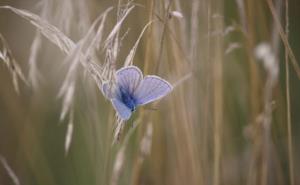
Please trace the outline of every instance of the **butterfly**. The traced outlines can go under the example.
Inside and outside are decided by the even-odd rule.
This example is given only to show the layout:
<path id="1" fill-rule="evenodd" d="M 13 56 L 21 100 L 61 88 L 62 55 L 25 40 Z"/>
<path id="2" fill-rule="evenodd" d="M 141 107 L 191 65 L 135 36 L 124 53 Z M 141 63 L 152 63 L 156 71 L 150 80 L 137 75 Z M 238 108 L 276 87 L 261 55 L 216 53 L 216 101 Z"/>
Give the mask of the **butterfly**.
<path id="1" fill-rule="evenodd" d="M 171 92 L 173 88 L 171 84 L 158 76 L 152 75 L 148 75 L 144 77 L 141 71 L 138 67 L 134 66 L 128 66 L 117 70 L 116 75 L 116 84 L 113 89 L 108 82 L 103 83 L 102 87 L 102 91 L 105 97 L 110 100 L 119 117 L 123 120 L 128 120 L 136 109 L 139 106 L 147 104 L 159 99 L 165 96 Z"/>

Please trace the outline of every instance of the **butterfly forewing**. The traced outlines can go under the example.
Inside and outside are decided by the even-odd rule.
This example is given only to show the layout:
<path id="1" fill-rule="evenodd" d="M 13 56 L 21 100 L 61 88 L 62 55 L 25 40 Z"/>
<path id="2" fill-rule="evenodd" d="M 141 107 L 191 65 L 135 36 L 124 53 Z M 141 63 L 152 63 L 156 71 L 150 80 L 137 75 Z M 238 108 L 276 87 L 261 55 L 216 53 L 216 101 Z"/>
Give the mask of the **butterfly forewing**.
<path id="1" fill-rule="evenodd" d="M 141 83 L 137 89 L 134 93 L 134 96 L 136 101 L 138 105 L 143 105 L 159 99 L 163 97 L 169 93 L 172 89 L 172 84 L 171 86 L 168 82 L 157 76 L 151 75 L 149 75 L 144 78 Z"/>
<path id="2" fill-rule="evenodd" d="M 130 66 L 128 67 L 124 67 L 117 71 L 116 75 L 116 79 L 119 86 L 120 86 L 130 94 L 133 94 L 139 85 L 143 77 L 141 72 L 140 69 L 134 66 Z"/>
<path id="3" fill-rule="evenodd" d="M 118 114 L 121 118 L 121 119 L 126 120 L 128 120 L 130 117 L 132 113 L 130 109 L 123 103 L 119 100 L 115 98 L 113 99 L 111 99 L 111 101 L 115 110 L 116 110 Z"/>
<path id="4" fill-rule="evenodd" d="M 115 95 L 115 93 L 113 87 L 110 86 L 108 82 L 104 82 L 102 85 L 102 92 L 105 97 L 105 98 L 110 99 L 112 99 Z"/>

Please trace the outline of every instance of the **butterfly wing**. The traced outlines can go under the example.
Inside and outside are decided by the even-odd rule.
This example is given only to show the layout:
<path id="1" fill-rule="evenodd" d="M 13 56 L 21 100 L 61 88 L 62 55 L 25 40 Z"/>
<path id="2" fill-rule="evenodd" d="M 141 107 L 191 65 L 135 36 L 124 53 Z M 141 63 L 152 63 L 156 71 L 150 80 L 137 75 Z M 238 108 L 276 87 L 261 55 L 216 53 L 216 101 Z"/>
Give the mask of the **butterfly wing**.
<path id="1" fill-rule="evenodd" d="M 124 120 L 128 120 L 130 117 L 132 113 L 131 111 L 126 105 L 116 98 L 112 98 L 114 99 L 111 99 L 111 101 L 115 110 L 116 110 L 119 116 Z"/>
<path id="2" fill-rule="evenodd" d="M 173 88 L 171 84 L 165 80 L 157 76 L 151 75 L 149 75 L 144 78 L 135 92 L 134 95 L 136 102 L 139 105 L 143 105 L 152 102 L 161 98 L 165 96 L 170 92 L 171 92 Z"/>
<path id="3" fill-rule="evenodd" d="M 120 69 L 116 72 L 116 76 L 117 84 L 120 86 L 130 94 L 133 94 L 134 92 L 138 87 L 143 77 L 142 73 L 138 67 L 134 66 L 127 66 L 129 67 L 124 67 Z"/>
<path id="4" fill-rule="evenodd" d="M 108 99 L 110 99 L 114 98 L 115 94 L 116 94 L 114 89 L 112 86 L 111 88 L 109 82 L 104 82 L 102 85 L 102 92 L 104 96 Z"/>

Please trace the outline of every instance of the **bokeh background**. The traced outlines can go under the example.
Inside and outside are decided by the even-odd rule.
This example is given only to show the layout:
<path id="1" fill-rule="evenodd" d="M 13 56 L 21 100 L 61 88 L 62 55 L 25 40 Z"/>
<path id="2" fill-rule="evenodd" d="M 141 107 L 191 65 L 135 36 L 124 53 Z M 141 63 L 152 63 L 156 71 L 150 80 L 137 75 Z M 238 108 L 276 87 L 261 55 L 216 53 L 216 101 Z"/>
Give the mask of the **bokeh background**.
<path id="1" fill-rule="evenodd" d="M 0 185 L 16 184 L 29 185 L 66 185 L 149 184 L 228 185 L 252 184 L 271 185 L 300 184 L 300 117 L 298 113 L 300 109 L 300 78 L 297 74 L 300 57 L 300 39 L 299 34 L 300 0 L 186 0 L 138 0 L 132 1 L 118 0 L 0 0 L 1 7 L 7 5 L 33 13 L 57 28 L 76 44 L 86 36 L 93 22 L 110 7 L 114 7 L 106 15 L 101 31 L 102 37 L 93 48 L 92 59 L 99 67 L 99 71 L 108 73 L 123 66 L 145 25 L 151 22 L 144 32 L 138 45 L 132 63 L 141 68 L 144 74 L 153 74 L 161 76 L 174 85 L 173 92 L 160 101 L 140 108 L 124 125 L 119 141 L 113 144 L 115 126 L 118 122 L 110 102 L 104 98 L 99 88 L 102 84 L 95 81 L 90 71 L 80 64 L 74 70 L 70 70 L 79 57 L 76 53 L 81 50 L 62 51 L 55 40 L 45 37 L 45 32 L 40 33 L 28 20 L 6 8 L 0 8 L 1 53 L 10 48 L 9 62 L 0 59 Z M 59 96 L 65 83 L 71 92 L 68 96 Z M 111 41 L 107 40 L 117 23 L 121 23 Z M 12 82 L 17 78 L 19 86 L 19 93 Z M 86 51 L 91 42 L 86 42 L 81 51 Z M 60 119 L 65 107 L 68 107 L 64 119 Z M 20 77 L 17 65 L 24 76 L 24 81 Z M 101 73 L 100 77 L 110 80 L 108 76 Z M 72 74 L 72 84 L 68 80 L 68 74 Z M 90 30 L 96 32 L 100 23 Z M 120 22 L 125 11 L 129 13 Z"/>

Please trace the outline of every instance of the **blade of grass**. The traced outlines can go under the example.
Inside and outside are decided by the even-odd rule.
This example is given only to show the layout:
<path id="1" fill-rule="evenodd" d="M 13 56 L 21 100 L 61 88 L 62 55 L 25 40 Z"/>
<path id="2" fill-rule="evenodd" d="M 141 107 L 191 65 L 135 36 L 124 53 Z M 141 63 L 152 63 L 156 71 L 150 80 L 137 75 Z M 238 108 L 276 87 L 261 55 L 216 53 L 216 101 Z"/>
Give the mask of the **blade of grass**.
<path id="1" fill-rule="evenodd" d="M 300 79 L 300 67 L 292 50 L 288 41 L 287 36 L 284 32 L 283 28 L 280 22 L 280 20 L 277 14 L 276 15 L 276 10 L 272 1 L 270 0 L 266 0 L 270 9 L 272 16 L 274 20 L 274 22 L 282 40 L 285 48 L 287 52 L 294 69 L 299 79 Z"/>
<path id="2" fill-rule="evenodd" d="M 22 80 L 25 84 L 28 84 L 27 80 L 24 75 L 20 67 L 13 56 L 11 51 L 6 41 L 2 35 L 1 33 L 0 36 L 0 45 L 1 43 L 2 47 L 0 47 L 0 60 L 2 60 L 7 67 L 12 76 L 13 83 L 15 91 L 19 94 L 19 84 L 18 79 Z"/>
<path id="3" fill-rule="evenodd" d="M 19 179 L 13 170 L 9 165 L 4 157 L 0 155 L 0 161 L 2 164 L 4 168 L 7 172 L 9 176 L 12 180 L 15 185 L 20 185 L 20 183 Z"/>
<path id="4" fill-rule="evenodd" d="M 288 140 L 288 148 L 289 172 L 290 184 L 293 185 L 295 184 L 294 177 L 294 167 L 293 150 L 292 145 L 293 147 L 292 138 L 292 133 L 291 114 L 291 110 L 290 95 L 290 91 L 289 64 L 288 52 L 285 47 L 285 60 L 286 78 L 285 76 L 286 82 L 286 101 L 287 105 L 286 106 L 287 116 L 287 120 Z M 288 0 L 285 0 L 285 32 L 287 40 L 288 40 L 289 36 L 289 17 L 288 12 L 289 14 Z"/>

